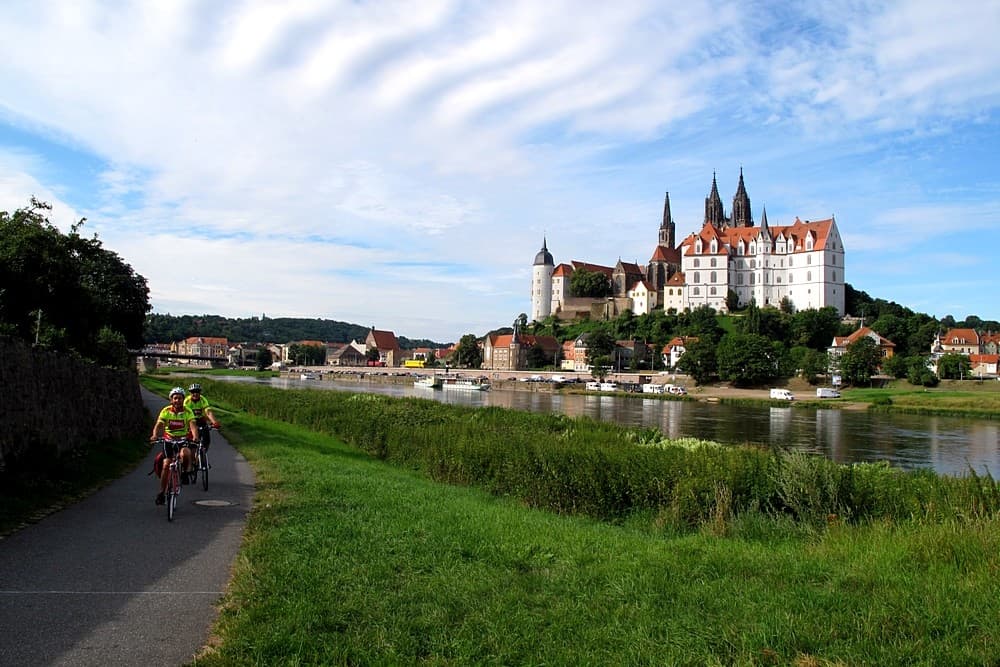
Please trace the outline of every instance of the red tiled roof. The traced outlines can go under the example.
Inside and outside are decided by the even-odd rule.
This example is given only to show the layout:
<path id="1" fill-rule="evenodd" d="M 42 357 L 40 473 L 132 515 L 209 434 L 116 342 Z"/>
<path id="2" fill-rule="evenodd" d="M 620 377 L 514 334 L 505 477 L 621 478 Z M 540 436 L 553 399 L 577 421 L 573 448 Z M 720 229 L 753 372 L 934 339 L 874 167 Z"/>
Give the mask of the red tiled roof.
<path id="1" fill-rule="evenodd" d="M 393 332 L 389 331 L 381 331 L 372 329 L 370 333 L 374 340 L 377 349 L 382 350 L 394 350 L 399 348 L 397 340 Z"/>
<path id="2" fill-rule="evenodd" d="M 966 328 L 955 328 L 950 330 L 941 338 L 942 345 L 961 345 L 965 344 L 972 345 L 979 345 L 979 335 L 974 329 Z"/>

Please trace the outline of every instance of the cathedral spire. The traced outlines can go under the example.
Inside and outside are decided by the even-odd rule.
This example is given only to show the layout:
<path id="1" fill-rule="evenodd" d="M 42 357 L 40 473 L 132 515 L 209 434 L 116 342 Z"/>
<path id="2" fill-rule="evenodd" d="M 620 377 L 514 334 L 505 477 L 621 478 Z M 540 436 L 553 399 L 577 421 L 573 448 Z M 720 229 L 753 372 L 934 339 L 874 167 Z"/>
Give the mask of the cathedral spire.
<path id="1" fill-rule="evenodd" d="M 658 245 L 667 247 L 673 249 L 675 241 L 675 224 L 672 219 L 670 208 L 669 193 L 668 191 L 665 196 L 663 219 L 659 230 Z"/>
<path id="2" fill-rule="evenodd" d="M 705 222 L 711 224 L 718 229 L 725 228 L 727 222 L 725 216 L 723 206 L 718 191 L 716 174 L 713 170 L 713 178 L 711 191 L 709 196 L 705 201 Z"/>
<path id="3" fill-rule="evenodd" d="M 753 226 L 750 202 L 744 183 L 742 167 L 740 167 L 740 175 L 737 190 L 733 200 L 732 219 L 732 225 L 735 227 L 749 227 Z"/>

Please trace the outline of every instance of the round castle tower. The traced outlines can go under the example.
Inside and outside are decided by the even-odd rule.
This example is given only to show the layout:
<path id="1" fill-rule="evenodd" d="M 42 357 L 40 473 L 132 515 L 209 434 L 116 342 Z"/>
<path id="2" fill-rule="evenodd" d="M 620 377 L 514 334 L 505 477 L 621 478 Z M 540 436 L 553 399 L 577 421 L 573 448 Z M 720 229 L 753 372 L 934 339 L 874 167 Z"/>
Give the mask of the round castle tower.
<path id="1" fill-rule="evenodd" d="M 532 270 L 532 298 L 531 321 L 540 321 L 548 317 L 551 313 L 552 285 L 552 275 L 554 268 L 554 260 L 546 245 L 546 241 L 543 236 L 543 245 L 541 249 L 536 255 Z"/>

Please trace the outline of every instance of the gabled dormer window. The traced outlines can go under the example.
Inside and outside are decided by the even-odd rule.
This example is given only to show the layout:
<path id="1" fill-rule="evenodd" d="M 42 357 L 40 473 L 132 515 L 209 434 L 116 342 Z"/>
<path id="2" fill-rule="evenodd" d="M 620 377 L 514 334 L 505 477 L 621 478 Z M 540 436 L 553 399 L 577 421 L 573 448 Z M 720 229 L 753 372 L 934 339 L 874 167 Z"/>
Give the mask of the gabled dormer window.
<path id="1" fill-rule="evenodd" d="M 756 247 L 754 243 L 751 243 L 749 249 L 749 253 L 752 255 L 756 253 Z"/>
<path id="2" fill-rule="evenodd" d="M 702 241 L 700 239 L 695 242 L 695 253 L 700 254 L 702 253 L 703 249 Z"/>
<path id="3" fill-rule="evenodd" d="M 813 236 L 811 232 L 806 238 L 806 250 L 810 252 L 813 248 Z"/>
<path id="4" fill-rule="evenodd" d="M 737 254 L 740 255 L 744 255 L 745 253 L 745 245 L 743 241 L 741 239 L 737 248 Z"/>
<path id="5" fill-rule="evenodd" d="M 718 249 L 717 241 L 714 238 L 711 242 L 710 247 L 710 252 L 713 254 L 717 253 Z"/>

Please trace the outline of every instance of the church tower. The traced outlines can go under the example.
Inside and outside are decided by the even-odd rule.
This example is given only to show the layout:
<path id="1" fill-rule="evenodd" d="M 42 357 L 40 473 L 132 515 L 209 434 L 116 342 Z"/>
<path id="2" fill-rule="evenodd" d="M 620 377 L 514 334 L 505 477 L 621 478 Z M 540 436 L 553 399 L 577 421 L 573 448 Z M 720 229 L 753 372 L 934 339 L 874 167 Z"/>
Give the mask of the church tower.
<path id="1" fill-rule="evenodd" d="M 675 224 L 672 218 L 670 208 L 669 192 L 667 192 L 665 198 L 663 220 L 659 229 L 658 245 L 673 249 L 675 245 Z"/>
<path id="2" fill-rule="evenodd" d="M 705 200 L 705 222 L 710 224 L 718 229 L 725 229 L 728 225 L 728 220 L 726 219 L 722 203 L 718 191 L 715 171 L 713 173 L 713 180 L 710 195 Z"/>
<path id="3" fill-rule="evenodd" d="M 741 166 L 738 187 L 733 200 L 732 217 L 732 227 L 752 227 L 753 223 L 750 202 L 748 195 L 745 188 L 742 169 Z"/>
<path id="4" fill-rule="evenodd" d="M 546 240 L 543 236 L 543 245 L 541 249 L 536 255 L 532 270 L 532 308 L 531 317 L 532 321 L 541 321 L 548 317 L 551 313 L 552 287 L 552 275 L 554 268 L 554 260 L 547 248 Z"/>

